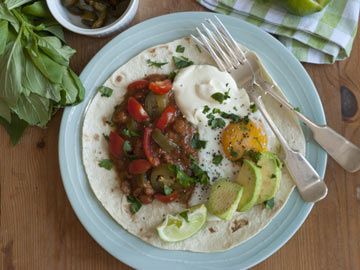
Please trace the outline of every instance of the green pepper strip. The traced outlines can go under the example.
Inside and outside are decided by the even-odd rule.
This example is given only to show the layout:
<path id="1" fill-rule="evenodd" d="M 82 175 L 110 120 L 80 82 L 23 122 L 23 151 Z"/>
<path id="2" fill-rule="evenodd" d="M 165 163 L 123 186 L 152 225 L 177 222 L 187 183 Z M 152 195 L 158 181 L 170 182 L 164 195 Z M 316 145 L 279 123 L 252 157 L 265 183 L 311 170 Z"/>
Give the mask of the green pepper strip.
<path id="1" fill-rule="evenodd" d="M 164 150 L 168 152 L 171 152 L 175 149 L 177 145 L 169 139 L 164 135 L 162 133 L 159 129 L 155 128 L 152 134 L 152 139 Z"/>

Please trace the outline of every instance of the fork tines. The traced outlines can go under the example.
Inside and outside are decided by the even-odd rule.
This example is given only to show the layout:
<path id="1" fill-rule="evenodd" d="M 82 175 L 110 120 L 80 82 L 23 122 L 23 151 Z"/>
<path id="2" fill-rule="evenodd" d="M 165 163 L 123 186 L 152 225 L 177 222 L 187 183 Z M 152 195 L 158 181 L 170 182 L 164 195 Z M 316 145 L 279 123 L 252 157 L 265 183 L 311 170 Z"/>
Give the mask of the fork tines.
<path id="1" fill-rule="evenodd" d="M 210 19 L 206 19 L 206 21 L 211 27 L 213 31 L 209 30 L 209 29 L 203 22 L 201 25 L 206 35 L 202 33 L 200 29 L 196 27 L 196 30 L 199 35 L 199 39 L 193 35 L 190 36 L 197 44 L 210 53 L 216 62 L 219 68 L 223 71 L 231 72 L 234 68 L 235 69 L 246 61 L 246 57 L 244 52 L 237 43 L 223 24 L 218 18 L 217 16 L 214 16 L 218 25 L 218 26 L 213 23 Z"/>

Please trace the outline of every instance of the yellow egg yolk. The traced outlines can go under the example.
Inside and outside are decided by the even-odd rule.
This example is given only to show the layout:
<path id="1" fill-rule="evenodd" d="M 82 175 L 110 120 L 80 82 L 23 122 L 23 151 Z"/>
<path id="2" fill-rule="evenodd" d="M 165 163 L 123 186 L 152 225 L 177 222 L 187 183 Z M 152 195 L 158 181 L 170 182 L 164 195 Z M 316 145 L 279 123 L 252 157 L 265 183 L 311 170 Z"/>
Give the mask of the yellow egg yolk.
<path id="1" fill-rule="evenodd" d="M 252 151 L 259 152 L 267 150 L 268 139 L 266 134 L 265 129 L 261 121 L 255 122 L 250 120 L 247 124 L 242 122 L 240 123 L 232 123 L 225 127 L 222 134 L 222 143 L 224 152 L 229 160 L 233 160 L 234 161 L 242 157 L 245 151 L 254 150 Z"/>

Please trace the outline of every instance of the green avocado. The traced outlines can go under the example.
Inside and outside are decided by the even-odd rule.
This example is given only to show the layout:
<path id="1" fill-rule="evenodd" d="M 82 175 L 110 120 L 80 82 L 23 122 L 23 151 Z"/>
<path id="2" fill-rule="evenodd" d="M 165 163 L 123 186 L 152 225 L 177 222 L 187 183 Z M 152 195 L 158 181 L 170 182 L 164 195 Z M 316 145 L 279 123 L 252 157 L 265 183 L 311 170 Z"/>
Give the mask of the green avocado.
<path id="1" fill-rule="evenodd" d="M 279 159 L 275 154 L 271 153 L 262 153 L 261 157 L 257 164 L 260 169 L 262 177 L 262 183 L 260 193 L 258 198 L 256 204 L 262 203 L 274 197 L 279 188 L 280 184 L 281 176 L 281 163 Z"/>
<path id="2" fill-rule="evenodd" d="M 215 183 L 212 187 L 210 193 L 208 204 L 208 211 L 212 214 L 222 219 L 226 220 L 230 220 L 236 210 L 243 193 L 243 187 L 236 183 L 230 181 L 226 179 L 222 179 Z"/>
<path id="3" fill-rule="evenodd" d="M 262 182 L 262 177 L 260 169 L 255 163 L 249 160 L 244 160 L 243 164 L 238 175 L 236 182 L 244 187 L 244 191 L 236 211 L 248 211 L 252 206 L 256 204 L 260 193 Z"/>

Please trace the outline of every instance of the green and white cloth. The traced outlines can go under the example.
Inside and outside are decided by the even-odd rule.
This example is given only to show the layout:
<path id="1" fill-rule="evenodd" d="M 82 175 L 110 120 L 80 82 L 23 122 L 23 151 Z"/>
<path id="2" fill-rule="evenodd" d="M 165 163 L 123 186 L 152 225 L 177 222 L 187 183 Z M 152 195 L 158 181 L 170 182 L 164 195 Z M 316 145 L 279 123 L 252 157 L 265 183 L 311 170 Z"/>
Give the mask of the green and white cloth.
<path id="1" fill-rule="evenodd" d="M 328 6 L 320 12 L 302 17 L 290 14 L 276 0 L 196 0 L 202 5 L 211 10 L 241 18 L 248 22 L 256 25 L 268 32 L 277 35 L 279 39 L 300 61 L 305 62 L 321 64 L 326 63 L 333 63 L 337 60 L 343 60 L 350 56 L 350 54 L 357 29 L 359 16 L 360 0 L 332 0 Z"/>

